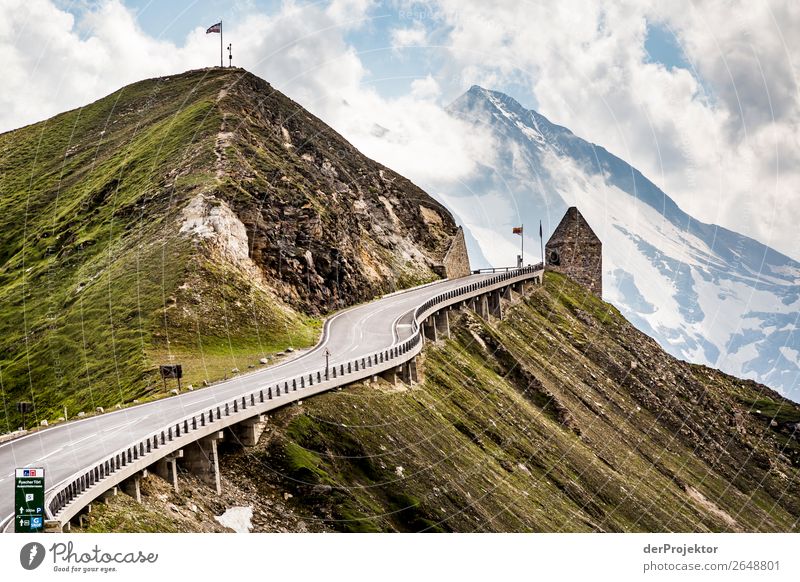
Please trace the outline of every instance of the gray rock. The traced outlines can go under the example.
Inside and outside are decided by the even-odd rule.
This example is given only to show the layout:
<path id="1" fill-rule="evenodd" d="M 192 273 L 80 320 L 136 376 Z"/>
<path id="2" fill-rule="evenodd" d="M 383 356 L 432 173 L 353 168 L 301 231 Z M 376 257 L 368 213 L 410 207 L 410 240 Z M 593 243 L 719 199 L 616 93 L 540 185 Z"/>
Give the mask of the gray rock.
<path id="1" fill-rule="evenodd" d="M 260 364 L 265 365 L 269 363 L 269 362 L 268 358 L 261 358 L 259 361 Z"/>

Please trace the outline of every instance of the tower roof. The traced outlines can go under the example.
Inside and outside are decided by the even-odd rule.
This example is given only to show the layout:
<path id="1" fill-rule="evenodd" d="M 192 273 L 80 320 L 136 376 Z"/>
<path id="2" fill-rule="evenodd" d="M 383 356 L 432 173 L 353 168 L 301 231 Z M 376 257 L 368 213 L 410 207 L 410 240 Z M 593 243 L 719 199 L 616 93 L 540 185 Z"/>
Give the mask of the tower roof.
<path id="1" fill-rule="evenodd" d="M 547 245 L 558 243 L 568 239 L 573 239 L 578 236 L 585 240 L 586 238 L 595 239 L 597 243 L 601 243 L 599 238 L 580 212 L 577 207 L 573 206 L 568 208 L 565 214 L 547 242 Z"/>

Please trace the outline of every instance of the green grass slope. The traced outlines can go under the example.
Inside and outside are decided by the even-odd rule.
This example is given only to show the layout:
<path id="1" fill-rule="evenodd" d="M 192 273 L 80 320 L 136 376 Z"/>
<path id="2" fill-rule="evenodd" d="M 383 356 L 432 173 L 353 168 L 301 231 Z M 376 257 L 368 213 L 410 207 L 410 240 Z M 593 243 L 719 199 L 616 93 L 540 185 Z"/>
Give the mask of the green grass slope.
<path id="1" fill-rule="evenodd" d="M 33 401 L 35 412 L 28 421 L 56 420 L 66 412 L 68 416 L 164 395 L 156 367 L 162 363 L 183 363 L 186 384 L 199 385 L 260 364 L 259 359 L 284 349 L 312 345 L 319 335 L 322 315 L 389 291 L 439 278 L 441 261 L 457 229 L 453 219 L 443 207 L 410 182 L 365 157 L 328 126 L 258 78 L 242 70 L 212 68 L 134 83 L 92 104 L 0 136 L 0 387 L 3 398 L 0 432 L 13 430 L 23 422 L 14 405 L 19 400 Z"/>
<path id="2" fill-rule="evenodd" d="M 469 311 L 459 316 L 451 339 L 426 347 L 423 366 L 424 381 L 414 387 L 364 384 L 314 398 L 275 414 L 271 431 L 256 448 L 225 459 L 267 496 L 271 491 L 285 489 L 294 495 L 287 503 L 321 527 L 352 531 L 800 531 L 800 445 L 793 423 L 800 422 L 800 408 L 764 386 L 675 360 L 633 327 L 614 309 L 562 276 L 547 273 L 545 285 L 508 309 L 504 321 L 484 321 Z"/>

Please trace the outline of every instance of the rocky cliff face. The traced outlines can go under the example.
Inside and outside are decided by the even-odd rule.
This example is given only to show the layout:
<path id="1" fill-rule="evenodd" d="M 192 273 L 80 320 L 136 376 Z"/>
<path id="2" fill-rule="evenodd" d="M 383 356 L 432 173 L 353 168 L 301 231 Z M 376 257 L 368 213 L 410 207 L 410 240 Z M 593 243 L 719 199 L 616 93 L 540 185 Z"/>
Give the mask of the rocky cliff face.
<path id="1" fill-rule="evenodd" d="M 251 257 L 287 302 L 303 305 L 307 311 L 316 312 L 371 298 L 377 294 L 436 279 L 436 270 L 444 267 L 444 258 L 458 229 L 446 209 L 406 179 L 368 159 L 324 123 L 256 77 L 242 71 L 229 73 L 227 85 L 218 102 L 222 117 L 218 142 L 218 172 L 225 178 L 219 189 L 246 227 Z"/>
<path id="2" fill-rule="evenodd" d="M 36 420 L 57 420 L 65 405 L 69 415 L 157 395 L 162 386 L 155 373 L 158 363 L 182 362 L 188 385 L 214 380 L 254 365 L 289 346 L 300 347 L 315 343 L 322 314 L 381 294 L 448 275 L 444 260 L 459 232 L 448 211 L 405 178 L 363 156 L 337 133 L 263 81 L 242 70 L 214 68 L 136 83 L 82 108 L 0 136 L 0 371 L 7 400 L 33 400 Z M 15 428 L 22 419 L 7 409 L 3 425 Z"/>

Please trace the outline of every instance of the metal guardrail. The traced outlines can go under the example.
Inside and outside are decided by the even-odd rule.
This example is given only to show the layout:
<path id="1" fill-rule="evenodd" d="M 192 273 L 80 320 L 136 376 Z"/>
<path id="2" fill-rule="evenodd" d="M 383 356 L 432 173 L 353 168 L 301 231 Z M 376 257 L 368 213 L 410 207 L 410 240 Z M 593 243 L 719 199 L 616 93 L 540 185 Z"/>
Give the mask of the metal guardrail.
<path id="1" fill-rule="evenodd" d="M 521 267 L 523 268 L 515 267 L 491 267 L 489 268 L 476 269 L 472 271 L 472 274 L 483 274 L 509 272 L 525 269 L 531 267 Z"/>
<path id="2" fill-rule="evenodd" d="M 65 522 L 102 493 L 173 451 L 216 431 L 291 402 L 302 396 L 309 396 L 366 378 L 397 366 L 411 359 L 422 350 L 421 322 L 441 308 L 484 293 L 494 287 L 501 287 L 531 278 L 542 271 L 541 264 L 506 271 L 488 279 L 445 292 L 426 301 L 415 310 L 412 325 L 412 336 L 403 342 L 365 356 L 332 366 L 328 369 L 300 375 L 244 394 L 224 403 L 181 419 L 164 427 L 136 443 L 115 452 L 85 470 L 77 472 L 52 488 L 46 497 L 46 512 L 48 519 Z M 303 394 L 293 394 L 302 389 Z"/>

